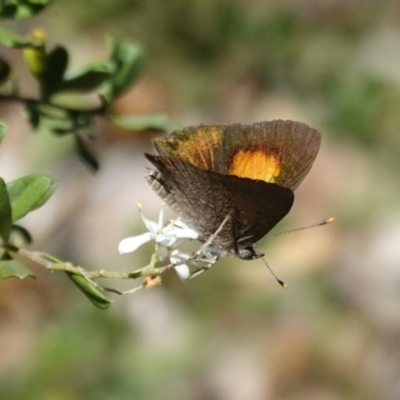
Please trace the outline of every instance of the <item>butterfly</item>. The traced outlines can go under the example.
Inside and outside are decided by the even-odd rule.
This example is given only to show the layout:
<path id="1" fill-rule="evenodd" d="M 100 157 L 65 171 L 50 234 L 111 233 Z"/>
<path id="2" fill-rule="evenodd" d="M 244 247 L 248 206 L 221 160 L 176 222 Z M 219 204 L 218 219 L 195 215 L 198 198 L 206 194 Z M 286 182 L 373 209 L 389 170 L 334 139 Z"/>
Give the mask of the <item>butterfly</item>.
<path id="1" fill-rule="evenodd" d="M 153 164 L 156 169 L 148 169 L 145 176 L 152 189 L 174 210 L 179 214 L 184 222 L 198 232 L 200 241 L 205 242 L 213 236 L 210 248 L 220 255 L 234 255 L 246 260 L 256 259 L 262 256 L 255 248 L 255 244 L 289 213 L 294 201 L 294 191 L 310 170 L 319 150 L 321 137 L 318 131 L 302 123 L 288 120 L 274 120 L 265 122 L 258 122 L 251 125 L 234 124 L 226 125 L 220 124 L 191 126 L 172 133 L 167 138 L 157 138 L 153 142 L 157 155 L 145 154 L 146 158 Z"/>

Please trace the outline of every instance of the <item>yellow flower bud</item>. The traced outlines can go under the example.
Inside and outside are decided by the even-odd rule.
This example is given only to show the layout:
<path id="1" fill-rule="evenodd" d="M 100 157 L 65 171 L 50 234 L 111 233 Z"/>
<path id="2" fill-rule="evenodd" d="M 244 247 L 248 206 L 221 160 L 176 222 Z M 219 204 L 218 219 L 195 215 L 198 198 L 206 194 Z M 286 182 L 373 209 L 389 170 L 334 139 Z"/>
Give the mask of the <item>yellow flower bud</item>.
<path id="1" fill-rule="evenodd" d="M 45 48 L 46 39 L 46 35 L 45 31 L 41 28 L 34 28 L 28 33 L 28 37 L 40 43 L 41 47 L 31 48 L 28 47 L 23 49 L 23 53 L 26 64 L 29 70 L 35 77 L 39 78 L 42 74 L 46 67 L 46 62 L 47 56 Z"/>

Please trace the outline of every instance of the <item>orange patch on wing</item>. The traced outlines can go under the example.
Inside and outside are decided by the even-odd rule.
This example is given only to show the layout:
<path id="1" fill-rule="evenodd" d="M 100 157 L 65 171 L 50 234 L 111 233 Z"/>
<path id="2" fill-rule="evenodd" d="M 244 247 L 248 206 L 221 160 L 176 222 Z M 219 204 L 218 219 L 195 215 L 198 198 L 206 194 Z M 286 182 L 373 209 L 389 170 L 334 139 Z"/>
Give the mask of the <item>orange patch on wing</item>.
<path id="1" fill-rule="evenodd" d="M 202 169 L 214 169 L 216 162 L 214 155 L 216 147 L 217 148 L 221 145 L 222 139 L 222 133 L 220 127 L 204 126 L 200 126 L 183 140 L 180 140 L 175 138 L 164 140 L 166 141 L 160 140 L 158 142 L 168 153 L 186 161 Z M 162 143 L 167 143 L 171 144 L 175 143 L 180 144 L 174 148 L 173 146 L 165 148 Z"/>
<path id="2" fill-rule="evenodd" d="M 280 168 L 278 160 L 272 155 L 268 155 L 260 151 L 254 151 L 246 150 L 248 151 L 239 150 L 234 156 L 228 172 L 235 176 L 253 179 L 263 180 L 267 182 L 274 182 L 276 177 L 280 175 Z"/>

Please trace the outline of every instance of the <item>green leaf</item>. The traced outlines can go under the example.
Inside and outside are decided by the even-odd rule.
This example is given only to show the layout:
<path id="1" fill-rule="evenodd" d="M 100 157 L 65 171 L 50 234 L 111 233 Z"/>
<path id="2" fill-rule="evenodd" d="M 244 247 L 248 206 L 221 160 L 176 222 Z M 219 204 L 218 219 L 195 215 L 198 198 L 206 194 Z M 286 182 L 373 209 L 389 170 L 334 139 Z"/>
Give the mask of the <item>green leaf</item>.
<path id="1" fill-rule="evenodd" d="M 136 45 L 128 42 L 124 42 L 114 37 L 109 37 L 109 43 L 111 50 L 110 62 L 112 66 L 112 73 L 110 77 L 103 86 L 102 92 L 105 99 L 110 102 L 120 96 L 138 77 L 143 69 L 144 59 L 144 55 L 142 49 Z"/>
<path id="2" fill-rule="evenodd" d="M 47 58 L 46 67 L 41 77 L 41 82 L 43 90 L 43 94 L 45 98 L 49 97 L 60 89 L 68 63 L 68 54 L 65 48 L 61 46 L 57 46 L 48 54 Z"/>
<path id="3" fill-rule="evenodd" d="M 43 126 L 50 130 L 54 133 L 58 135 L 62 135 L 73 132 L 76 128 L 76 125 L 75 125 L 73 120 L 69 118 L 63 118 L 65 119 L 57 118 L 52 118 L 48 116 L 42 118 L 42 126 Z"/>
<path id="4" fill-rule="evenodd" d="M 58 184 L 58 182 L 44 175 L 36 174 L 32 174 L 7 183 L 7 188 L 11 204 L 12 212 L 12 221 L 14 222 L 20 219 L 30 212 L 40 207 L 48 200 L 55 190 Z"/>
<path id="5" fill-rule="evenodd" d="M 66 91 L 78 91 L 85 92 L 93 90 L 100 86 L 106 79 L 110 77 L 111 72 L 111 68 L 110 63 L 106 62 L 94 62 L 96 63 L 91 63 L 77 69 L 67 74 L 59 90 Z"/>
<path id="6" fill-rule="evenodd" d="M 25 114 L 29 122 L 34 130 L 35 130 L 38 128 L 40 121 L 40 113 L 37 109 L 36 106 L 27 106 L 25 109 Z"/>
<path id="7" fill-rule="evenodd" d="M 0 261 L 0 279 L 4 280 L 12 277 L 16 277 L 22 279 L 29 277 L 35 278 L 34 273 L 24 266 L 15 260 L 8 260 L 4 261 Z"/>
<path id="8" fill-rule="evenodd" d="M 0 236 L 5 244 L 6 242 L 7 244 L 10 234 L 12 221 L 11 218 L 12 213 L 11 208 L 9 196 L 7 192 L 7 188 L 4 180 L 0 177 Z"/>
<path id="9" fill-rule="evenodd" d="M 32 106 L 31 110 L 27 110 L 27 116 L 32 125 L 36 123 L 40 123 L 40 126 L 46 128 L 57 135 L 63 135 L 74 132 L 82 128 L 89 128 L 91 123 L 90 117 L 84 110 L 80 113 L 75 113 L 72 115 L 67 111 L 42 103 L 38 105 Z"/>
<path id="10" fill-rule="evenodd" d="M 90 149 L 86 138 L 82 137 L 77 134 L 75 136 L 76 140 L 76 144 L 78 152 L 79 155 L 82 160 L 95 171 L 98 171 L 99 167 L 99 164 L 93 153 L 92 149 Z"/>
<path id="11" fill-rule="evenodd" d="M 72 281 L 94 305 L 98 308 L 103 310 L 107 309 L 110 305 L 111 301 L 106 298 L 101 291 L 97 288 L 91 283 L 87 281 L 84 277 L 79 275 L 66 272 L 67 275 Z"/>
<path id="12" fill-rule="evenodd" d="M 41 11 L 49 4 L 51 0 L 2 0 L 0 8 L 0 17 L 6 18 L 19 19 L 27 19 L 32 17 Z"/>
<path id="13" fill-rule="evenodd" d="M 23 227 L 19 225 L 15 224 L 13 224 L 11 228 L 11 230 L 9 242 L 18 247 L 24 246 L 28 245 L 32 243 L 32 238 L 29 232 Z"/>
<path id="14" fill-rule="evenodd" d="M 13 32 L 0 27 L 0 44 L 10 48 L 15 48 L 34 47 L 38 47 L 42 46 L 42 43 L 25 37 L 17 34 Z"/>
<path id="15" fill-rule="evenodd" d="M 1 143 L 5 135 L 6 127 L 6 125 L 4 123 L 0 122 L 0 143 Z"/>
<path id="16" fill-rule="evenodd" d="M 10 75 L 11 69 L 10 65 L 4 59 L 0 57 L 0 85 L 1 85 L 7 81 Z"/>
<path id="17" fill-rule="evenodd" d="M 125 129 L 132 131 L 159 130 L 169 132 L 179 128 L 179 126 L 171 121 L 167 114 L 163 113 L 157 113 L 148 115 L 140 116 L 122 116 L 112 115 L 107 118 L 117 125 Z"/>

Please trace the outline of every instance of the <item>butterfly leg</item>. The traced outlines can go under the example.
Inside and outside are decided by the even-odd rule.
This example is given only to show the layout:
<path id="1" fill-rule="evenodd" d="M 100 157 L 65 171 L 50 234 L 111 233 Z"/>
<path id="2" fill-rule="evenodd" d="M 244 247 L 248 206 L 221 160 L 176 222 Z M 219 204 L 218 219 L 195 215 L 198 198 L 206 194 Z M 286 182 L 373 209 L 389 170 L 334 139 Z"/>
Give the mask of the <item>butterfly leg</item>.
<path id="1" fill-rule="evenodd" d="M 208 239 L 200 248 L 196 253 L 196 255 L 201 255 L 199 254 L 205 253 L 205 251 L 212 243 L 216 237 L 221 231 L 227 222 L 231 217 L 231 214 L 233 213 L 229 213 L 225 218 L 218 228 Z"/>
<path id="2" fill-rule="evenodd" d="M 188 279 L 189 280 L 190 280 L 199 275 L 203 273 L 204 272 L 208 271 L 211 266 L 211 265 L 209 266 L 200 268 L 194 271 L 193 272 Z"/>

